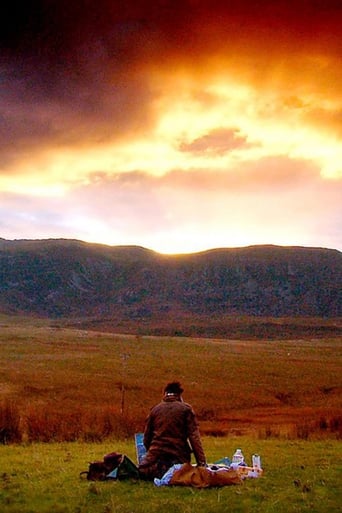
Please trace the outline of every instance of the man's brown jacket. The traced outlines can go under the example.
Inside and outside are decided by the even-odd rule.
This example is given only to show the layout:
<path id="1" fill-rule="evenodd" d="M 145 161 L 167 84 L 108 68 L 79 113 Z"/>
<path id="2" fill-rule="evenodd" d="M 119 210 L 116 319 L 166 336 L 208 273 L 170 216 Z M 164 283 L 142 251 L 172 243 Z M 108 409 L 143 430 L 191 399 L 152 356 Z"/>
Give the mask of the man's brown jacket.
<path id="1" fill-rule="evenodd" d="M 179 463 L 183 463 L 190 462 L 193 451 L 197 465 L 205 465 L 206 459 L 202 445 L 195 413 L 190 405 L 182 401 L 179 396 L 172 394 L 167 394 L 162 401 L 152 409 L 146 422 L 144 434 L 144 444 L 147 450 L 147 456 L 148 460 L 157 459 L 166 459 Z"/>

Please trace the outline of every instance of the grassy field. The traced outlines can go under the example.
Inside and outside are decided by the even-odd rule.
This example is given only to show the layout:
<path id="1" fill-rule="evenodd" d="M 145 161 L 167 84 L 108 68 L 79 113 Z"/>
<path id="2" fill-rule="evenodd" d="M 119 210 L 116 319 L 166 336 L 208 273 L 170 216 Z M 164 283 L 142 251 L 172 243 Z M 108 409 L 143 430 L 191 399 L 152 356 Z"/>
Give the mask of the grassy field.
<path id="1" fill-rule="evenodd" d="M 248 340 L 134 336 L 52 327 L 45 321 L 0 317 L 0 434 L 3 442 L 8 442 L 3 428 L 10 427 L 17 435 L 16 443 L 0 444 L 0 513 L 96 513 L 183 512 L 286 512 L 307 512 L 328 513 L 340 511 L 342 405 L 341 400 L 341 338 Z M 253 453 L 260 453 L 265 474 L 261 479 L 248 479 L 243 485 L 207 490 L 184 488 L 157 488 L 149 482 L 119 482 L 91 483 L 78 477 L 88 467 L 88 463 L 112 451 L 124 452 L 135 461 L 133 433 L 142 430 L 149 408 L 159 400 L 164 384 L 171 379 L 181 379 L 185 389 L 184 399 L 192 404 L 198 416 L 208 462 L 232 455 L 237 446 L 242 448 L 249 462 Z"/>
<path id="2" fill-rule="evenodd" d="M 330 338 L 285 340 L 248 340 L 133 336 L 63 328 L 52 328 L 46 323 L 21 320 L 21 324 L 2 319 L 0 323 L 0 424 L 18 418 L 18 428 L 24 441 L 102 441 L 111 436 L 123 438 L 143 429 L 144 420 L 151 406 L 160 399 L 163 387 L 168 380 L 178 379 L 184 384 L 184 399 L 192 404 L 199 418 L 202 433 L 208 435 L 253 435 L 258 438 L 280 437 L 305 439 L 328 436 L 334 438 L 342 437 L 341 337 Z"/>
<path id="3" fill-rule="evenodd" d="M 131 481 L 113 482 L 90 482 L 80 479 L 79 472 L 87 468 L 87 462 L 96 459 L 101 459 L 108 451 L 119 450 L 135 460 L 133 441 L 115 441 L 99 444 L 72 443 L 16 445 L 0 446 L 0 512 L 8 513 L 138 513 L 166 511 L 170 513 L 217 513 L 230 511 L 239 512 L 289 513 L 294 512 L 330 513 L 340 511 L 342 466 L 341 444 L 338 440 L 312 441 L 257 440 L 246 437 L 236 437 L 218 438 L 204 437 L 204 446 L 210 462 L 226 455 L 231 456 L 236 447 L 241 447 L 248 460 L 255 451 L 261 455 L 264 474 L 262 478 L 245 480 L 243 484 L 221 488 L 203 489 L 172 487 L 157 488 L 151 483 Z"/>

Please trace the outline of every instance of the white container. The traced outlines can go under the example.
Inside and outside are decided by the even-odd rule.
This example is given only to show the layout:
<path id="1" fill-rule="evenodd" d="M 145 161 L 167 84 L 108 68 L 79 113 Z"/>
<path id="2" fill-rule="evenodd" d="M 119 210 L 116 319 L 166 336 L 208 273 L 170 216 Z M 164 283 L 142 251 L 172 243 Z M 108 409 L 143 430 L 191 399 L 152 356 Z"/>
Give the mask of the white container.
<path id="1" fill-rule="evenodd" d="M 253 468 L 261 469 L 261 459 L 259 455 L 255 454 L 253 455 L 252 456 L 252 464 Z"/>
<path id="2" fill-rule="evenodd" d="M 232 459 L 232 463 L 234 463 L 239 464 L 244 463 L 244 457 L 242 452 L 241 449 L 236 449 L 235 453 L 234 454 Z"/>

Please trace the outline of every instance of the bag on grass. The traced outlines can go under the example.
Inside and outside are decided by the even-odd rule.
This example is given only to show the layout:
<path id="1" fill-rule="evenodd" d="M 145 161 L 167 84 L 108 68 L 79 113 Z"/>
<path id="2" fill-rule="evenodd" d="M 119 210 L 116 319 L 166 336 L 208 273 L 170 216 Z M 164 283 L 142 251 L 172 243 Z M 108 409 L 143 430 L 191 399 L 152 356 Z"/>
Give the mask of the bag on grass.
<path id="1" fill-rule="evenodd" d="M 125 455 L 123 455 L 122 459 L 119 465 L 112 470 L 107 476 L 106 479 L 115 479 L 122 480 L 131 478 L 136 479 L 140 478 L 138 467 Z"/>
<path id="2" fill-rule="evenodd" d="M 242 479 L 237 471 L 230 468 L 223 468 L 215 470 L 211 470 L 210 467 L 202 467 L 191 465 L 190 463 L 186 463 L 175 470 L 169 482 L 170 485 L 175 485 L 190 486 L 198 488 L 217 487 L 240 484 L 242 483 Z"/>
<path id="3" fill-rule="evenodd" d="M 94 481 L 104 481 L 106 478 L 107 473 L 108 475 L 108 470 L 103 461 L 94 461 L 89 463 L 88 471 L 84 471 L 80 472 L 80 477 L 86 477 L 87 480 Z"/>
<path id="4" fill-rule="evenodd" d="M 138 478 L 139 476 L 138 468 L 136 466 L 127 456 L 120 453 L 113 452 L 104 456 L 103 460 L 90 462 L 89 465 L 88 470 L 80 473 L 80 477 L 85 476 L 87 480 L 94 481 L 103 481 L 111 479 L 117 479 Z"/>

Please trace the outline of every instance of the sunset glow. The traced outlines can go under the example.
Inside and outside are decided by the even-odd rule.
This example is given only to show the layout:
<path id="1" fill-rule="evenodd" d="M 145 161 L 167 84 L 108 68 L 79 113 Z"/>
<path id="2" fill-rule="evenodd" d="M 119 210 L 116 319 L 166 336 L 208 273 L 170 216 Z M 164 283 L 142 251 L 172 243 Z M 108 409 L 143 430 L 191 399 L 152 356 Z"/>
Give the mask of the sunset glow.
<path id="1" fill-rule="evenodd" d="M 229 2 L 200 0 L 179 2 L 127 2 L 125 8 L 113 7 L 113 3 L 103 0 L 82 12 L 77 2 L 61 0 L 52 11 L 36 12 L 39 23 L 27 16 L 31 2 L 10 14 L 3 22 L 10 28 L 2 36 L 1 53 L 3 76 L 3 93 L 0 99 L 0 237 L 11 239 L 63 237 L 114 245 L 135 244 L 168 253 L 194 252 L 210 248 L 266 244 L 323 246 L 342 250 L 342 146 L 341 41 L 339 35 L 341 11 L 335 2 L 262 2 L 256 7 L 253 2 L 243 1 L 232 7 Z"/>

